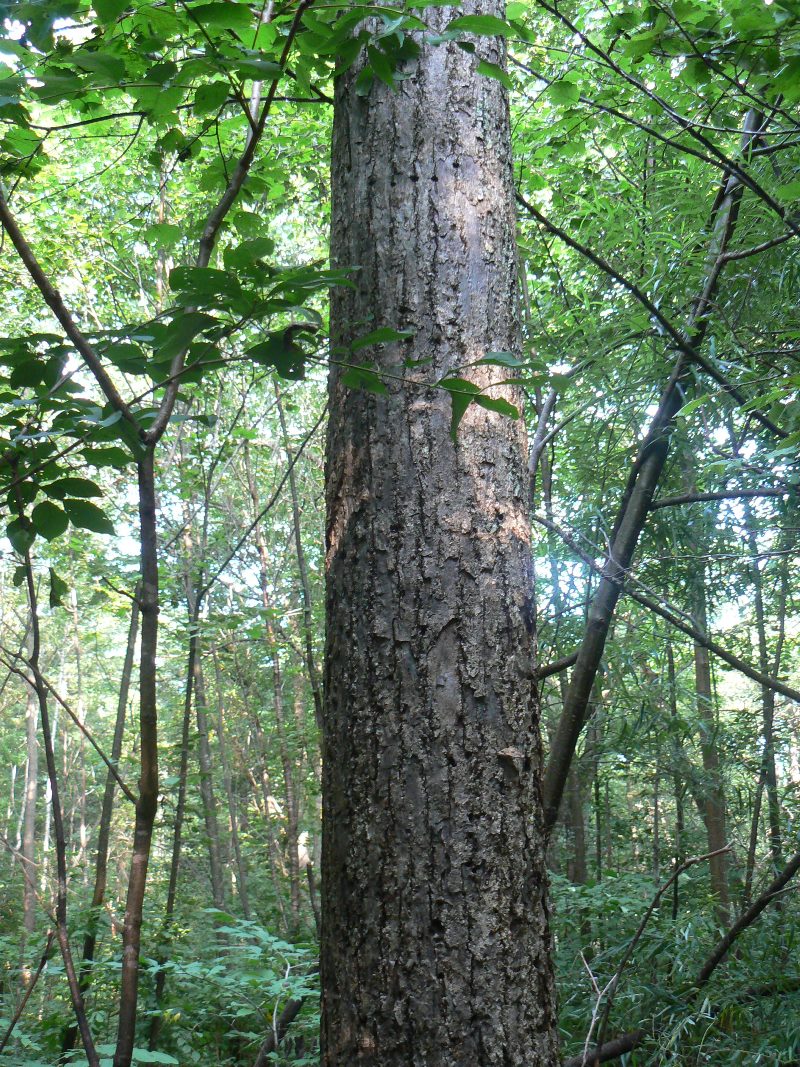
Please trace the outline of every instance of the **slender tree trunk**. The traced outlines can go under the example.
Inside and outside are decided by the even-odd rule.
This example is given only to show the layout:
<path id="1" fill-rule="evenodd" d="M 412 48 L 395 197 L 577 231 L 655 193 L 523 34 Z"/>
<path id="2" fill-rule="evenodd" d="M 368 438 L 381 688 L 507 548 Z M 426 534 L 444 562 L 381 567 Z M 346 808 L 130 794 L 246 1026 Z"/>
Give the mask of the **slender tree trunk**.
<path id="1" fill-rule="evenodd" d="M 298 793 L 296 779 L 296 770 L 291 754 L 286 722 L 283 672 L 276 631 L 272 621 L 272 616 L 267 547 L 260 521 L 255 528 L 256 544 L 259 556 L 261 593 L 264 612 L 264 633 L 272 663 L 273 703 L 277 741 L 283 776 L 287 866 L 290 892 L 290 934 L 295 937 L 299 928 L 301 891 L 298 853 Z M 249 460 L 249 450 L 245 449 L 248 482 L 255 516 L 259 514 L 260 508 L 258 489 Z"/>
<path id="2" fill-rule="evenodd" d="M 99 824 L 94 889 L 83 945 L 83 954 L 79 973 L 81 994 L 85 997 L 90 987 L 92 974 L 91 968 L 94 958 L 102 904 L 105 898 L 111 825 L 116 788 L 116 780 L 109 770 L 107 774 Z M 138 586 L 132 604 L 127 644 L 118 695 L 117 713 L 110 757 L 112 763 L 118 767 L 121 756 L 126 714 L 138 631 L 139 615 Z M 74 1048 L 78 1034 L 77 1025 L 73 1023 L 65 1031 L 62 1043 L 62 1056 Z"/>
<path id="3" fill-rule="evenodd" d="M 4 835 L 7 840 L 13 840 L 15 850 L 19 851 L 21 847 L 21 819 L 15 838 L 12 834 L 12 827 L 16 819 L 16 788 L 19 769 L 19 765 L 15 763 L 9 766 L 9 791 L 6 814 Z M 7 851 L 6 855 L 9 868 L 13 869 L 17 859 L 11 851 Z M 23 801 L 22 806 L 24 819 L 24 787 L 23 790 Z"/>
<path id="4" fill-rule="evenodd" d="M 600 765 L 598 755 L 600 732 L 596 720 L 590 727 L 589 741 L 592 754 L 592 795 L 594 814 L 594 847 L 595 879 L 598 884 L 602 881 L 603 873 L 603 816 L 601 796 L 601 788 Z"/>
<path id="5" fill-rule="evenodd" d="M 213 762 L 209 734 L 206 692 L 202 663 L 200 636 L 200 625 L 205 593 L 205 563 L 210 500 L 211 470 L 205 477 L 205 494 L 201 501 L 194 490 L 183 502 L 183 533 L 182 538 L 184 578 L 190 645 L 190 668 L 193 673 L 193 683 L 186 689 L 193 692 L 197 735 L 197 754 L 200 773 L 200 794 L 204 820 L 213 906 L 222 911 L 225 907 L 225 893 L 215 791 Z M 186 440 L 182 436 L 178 444 L 182 467 L 188 468 L 190 455 Z M 199 532 L 195 534 L 195 516 L 200 513 Z"/>
<path id="6" fill-rule="evenodd" d="M 465 369 L 491 351 L 517 351 L 515 227 L 507 99 L 500 81 L 475 74 L 476 57 L 451 42 L 423 48 L 394 92 L 375 80 L 366 96 L 359 94 L 359 61 L 336 82 L 332 168 L 332 262 L 336 268 L 354 267 L 354 289 L 335 289 L 332 301 L 332 350 L 347 359 L 353 339 L 376 327 L 412 328 L 414 342 L 372 347 L 357 354 L 397 373 L 408 358 L 423 361 L 380 395 L 346 387 L 335 364 L 331 371 L 327 470 L 327 631 L 324 726 L 322 905 L 322 1062 L 325 1067 L 476 1067 L 552 1067 L 558 1060 L 539 781 L 541 768 L 532 656 L 533 614 L 524 426 L 473 405 L 465 414 L 455 443 L 450 439 L 451 398 L 429 384 L 464 372 L 484 388 L 507 376 L 493 367 Z M 483 37 L 475 43 L 479 58 L 503 63 L 502 41 Z M 431 8 L 426 19 L 434 32 L 445 28 L 453 9 Z M 519 405 L 520 392 L 507 384 L 491 392 Z M 490 0 L 479 13 L 501 15 L 503 8 Z M 468 0 L 459 12 L 476 13 L 476 0 Z"/>
<path id="7" fill-rule="evenodd" d="M 200 788 L 208 850 L 213 906 L 224 911 L 226 902 L 224 881 L 222 872 L 221 851 L 216 798 L 213 786 L 213 764 L 209 736 L 208 715 L 205 682 L 198 640 L 198 647 L 194 660 L 194 693 L 195 713 L 198 735 L 198 756 L 200 772 Z"/>
<path id="8" fill-rule="evenodd" d="M 654 882 L 658 887 L 661 877 L 661 850 L 660 827 L 661 823 L 660 800 L 660 751 L 657 743 L 655 762 L 653 792 L 653 852 L 652 869 Z"/>
<path id="9" fill-rule="evenodd" d="M 305 663 L 313 699 L 317 728 L 322 731 L 322 686 L 314 649 L 313 604 L 305 550 L 302 535 L 300 503 L 294 459 L 290 445 L 281 391 L 276 378 L 274 387 L 285 452 L 289 463 L 289 483 L 291 496 L 294 542 L 303 601 L 303 632 Z"/>
<path id="10" fill-rule="evenodd" d="M 175 808 L 171 857 L 167 896 L 160 936 L 161 943 L 158 954 L 159 965 L 155 981 L 155 997 L 157 1005 L 161 1006 L 166 982 L 166 971 L 163 966 L 166 958 L 165 945 L 168 941 L 177 899 L 182 843 L 182 834 L 185 811 L 190 742 L 190 733 L 193 691 L 195 676 L 194 665 L 198 650 L 198 631 L 196 623 L 190 626 L 186 674 L 177 798 Z M 163 1022 L 163 1013 L 159 1011 L 151 1017 L 148 1038 L 148 1046 L 151 1051 L 156 1047 Z"/>
<path id="11" fill-rule="evenodd" d="M 719 761 L 717 741 L 717 726 L 714 705 L 710 664 L 708 650 L 694 642 L 695 683 L 698 714 L 700 719 L 700 743 L 704 773 L 704 807 L 708 852 L 714 852 L 724 848 L 727 843 L 724 789 Z M 716 913 L 719 925 L 728 926 L 730 922 L 730 904 L 727 871 L 727 856 L 719 853 L 709 860 L 711 888 L 716 900 Z M 707 632 L 706 601 L 703 573 L 695 575 L 695 586 L 693 590 L 693 615 L 703 632 Z"/>
<path id="12" fill-rule="evenodd" d="M 26 738 L 27 756 L 23 812 L 21 852 L 23 876 L 23 940 L 21 949 L 23 962 L 22 975 L 23 985 L 27 985 L 31 977 L 25 954 L 28 938 L 34 932 L 36 921 L 36 885 L 35 844 L 36 810 L 38 787 L 38 705 L 34 689 L 28 685 L 26 693 Z"/>
<path id="13" fill-rule="evenodd" d="M 48 705 L 48 690 L 40 669 L 41 644 L 36 587 L 30 552 L 26 551 L 23 558 L 29 608 L 31 638 L 27 663 L 37 702 L 51 801 L 55 840 L 56 868 L 55 916 L 56 924 L 56 935 L 60 948 L 72 1004 L 89 1067 L 101 1067 L 85 1010 L 71 947 L 67 917 L 67 896 L 68 886 L 67 853 L 63 814 L 53 742 L 54 735 Z M 22 514 L 21 500 L 18 511 Z"/>
<path id="14" fill-rule="evenodd" d="M 156 659 L 158 634 L 159 588 L 154 465 L 154 447 L 148 445 L 138 464 L 140 530 L 141 548 L 141 589 L 139 598 L 141 617 L 141 643 L 139 681 L 140 703 L 140 768 L 139 795 L 136 806 L 133 847 L 123 927 L 123 947 L 117 1042 L 113 1067 L 130 1067 L 135 1042 L 139 979 L 139 962 L 144 901 L 154 822 L 158 805 L 158 750 L 157 739 L 158 711 L 156 685 L 157 673 Z"/>
<path id="15" fill-rule="evenodd" d="M 775 691 L 763 685 L 761 691 L 763 745 L 761 763 L 754 800 L 745 877 L 745 901 L 750 902 L 763 793 L 766 788 L 769 828 L 769 844 L 775 873 L 783 867 L 782 838 L 775 757 L 774 729 Z M 785 615 L 787 584 L 787 569 L 785 556 L 781 563 L 781 574 L 778 599 L 779 633 L 772 665 L 770 661 L 766 629 L 763 589 L 763 578 L 758 559 L 758 546 L 752 507 L 745 501 L 744 508 L 751 557 L 758 642 L 759 669 L 762 673 L 777 676 L 780 672 L 785 626 Z"/>
<path id="16" fill-rule="evenodd" d="M 75 660 L 75 709 L 81 724 L 85 723 L 86 712 L 84 694 L 82 652 L 80 641 L 80 631 L 77 592 L 73 583 L 69 597 L 72 631 L 72 644 Z M 76 858 L 76 864 L 85 878 L 88 870 L 85 860 L 88 847 L 88 830 L 86 818 L 86 783 L 85 736 L 81 731 L 78 746 L 79 783 L 78 798 L 79 830 L 79 848 Z"/>
<path id="17" fill-rule="evenodd" d="M 673 741 L 673 792 L 675 808 L 674 870 L 678 869 L 684 861 L 684 802 L 685 786 L 680 772 L 684 762 L 682 747 L 677 731 L 678 709 L 676 676 L 674 654 L 669 630 L 666 636 L 666 642 L 668 693 L 670 717 L 675 735 Z M 676 921 L 679 908 L 679 879 L 676 877 L 673 883 L 672 902 L 672 920 Z"/>
<path id="18" fill-rule="evenodd" d="M 231 769 L 227 753 L 224 707 L 224 694 L 222 682 L 222 674 L 216 649 L 212 649 L 212 657 L 214 662 L 217 706 L 217 726 L 224 787 L 228 805 L 229 825 L 231 840 L 236 866 L 236 884 L 244 918 L 248 920 L 252 918 L 250 907 L 247 880 L 247 872 L 242 856 L 239 835 L 239 822 Z"/>
<path id="19" fill-rule="evenodd" d="M 565 828 L 567 832 L 567 877 L 575 884 L 586 884 L 588 877 L 586 851 L 586 839 L 581 780 L 581 768 L 573 764 L 570 768 L 566 784 L 567 802 L 565 813 Z M 546 451 L 539 449 L 538 458 L 534 459 L 536 442 L 534 442 L 529 460 L 529 469 L 533 461 L 541 468 L 542 494 L 546 516 L 553 521 L 554 515 L 552 493 L 552 467 Z M 564 610 L 554 532 L 548 529 L 547 534 L 549 550 L 550 576 L 552 591 L 552 607 L 557 616 Z M 562 711 L 567 699 L 568 683 L 566 671 L 559 674 L 559 687 Z M 586 712 L 587 720 L 591 718 L 593 707 L 589 704 Z M 531 471 L 532 490 L 535 486 L 536 470 Z M 539 407 L 544 408 L 546 401 Z M 540 417 L 540 425 L 544 426 Z"/>

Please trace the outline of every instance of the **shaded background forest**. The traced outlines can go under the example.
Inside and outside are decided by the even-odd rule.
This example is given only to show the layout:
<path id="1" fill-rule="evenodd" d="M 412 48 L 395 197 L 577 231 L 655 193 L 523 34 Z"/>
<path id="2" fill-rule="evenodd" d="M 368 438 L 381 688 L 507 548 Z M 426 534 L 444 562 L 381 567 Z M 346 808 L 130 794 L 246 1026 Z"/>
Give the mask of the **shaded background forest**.
<path id="1" fill-rule="evenodd" d="M 502 357 L 525 383 L 531 449 L 539 654 L 545 748 L 555 740 L 568 679 L 637 447 L 657 413 L 681 337 L 701 355 L 680 381 L 681 408 L 656 499 L 619 604 L 549 849 L 564 1052 L 580 1052 L 597 1006 L 658 887 L 690 857 L 730 849 L 685 871 L 658 903 L 616 990 L 606 1036 L 641 1025 L 649 1034 L 634 1063 L 792 1063 L 800 1054 L 795 883 L 758 921 L 698 995 L 692 982 L 719 935 L 797 852 L 800 770 L 798 686 L 798 266 L 800 11 L 795 3 L 552 4 L 533 1 L 508 5 L 508 72 L 481 67 L 510 86 L 519 202 L 520 302 L 525 348 Z M 401 81 L 424 7 L 385 10 L 351 47 L 367 8 L 309 6 L 295 27 L 292 6 L 264 13 L 240 2 L 169 6 L 106 3 L 0 6 L 0 175 L 4 200 L 124 394 L 146 407 L 164 386 L 176 344 L 191 353 L 156 465 L 162 593 L 158 665 L 160 790 L 145 915 L 137 1063 L 250 1064 L 288 1004 L 298 1006 L 287 1036 L 265 1062 L 316 1062 L 321 668 L 323 645 L 323 454 L 326 368 L 330 357 L 348 363 L 353 388 L 384 389 L 366 354 L 376 335 L 348 354 L 326 348 L 329 130 L 334 57 L 368 47 L 363 83 Z M 138 526 L 130 441 L 52 320 L 8 239 L 0 252 L 0 415 L 9 524 L 0 570 L 0 901 L 0 1039 L 44 956 L 48 959 L 2 1056 L 16 1066 L 55 1063 L 72 1018 L 62 965 L 51 951 L 55 842 L 37 699 L 20 675 L 33 630 L 23 555 L 30 545 L 69 871 L 69 929 L 78 959 L 93 934 L 89 1020 L 105 1056 L 111 1051 L 133 809 L 118 782 L 111 800 L 104 753 L 131 787 L 140 773 L 136 726 Z M 194 266 L 199 235 L 253 126 L 245 114 L 263 81 L 275 94 L 259 153 L 206 266 Z M 44 473 L 45 488 L 21 500 L 9 455 Z M 451 31 L 464 44 L 500 28 L 479 23 Z M 290 31 L 290 74 L 270 84 Z M 96 859 L 105 824 L 108 870 Z"/>

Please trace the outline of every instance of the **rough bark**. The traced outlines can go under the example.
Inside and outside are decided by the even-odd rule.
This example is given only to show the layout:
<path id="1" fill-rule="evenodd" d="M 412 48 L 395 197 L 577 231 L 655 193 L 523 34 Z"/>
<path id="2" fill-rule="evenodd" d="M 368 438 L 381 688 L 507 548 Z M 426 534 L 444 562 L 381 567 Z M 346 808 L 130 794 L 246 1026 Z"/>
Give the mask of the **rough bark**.
<path id="1" fill-rule="evenodd" d="M 384 395 L 346 388 L 340 367 L 332 366 L 327 464 L 327 638 L 325 675 L 322 894 L 322 1062 L 325 1066 L 532 1067 L 558 1062 L 539 783 L 541 757 L 533 675 L 533 620 L 524 426 L 473 405 L 464 416 L 455 445 L 450 436 L 451 399 L 430 384 L 460 372 L 484 388 L 506 376 L 495 368 L 465 368 L 491 351 L 517 351 L 515 230 L 507 100 L 500 82 L 475 74 L 476 57 L 449 43 L 424 47 L 394 92 L 376 82 L 365 97 L 355 93 L 358 64 L 337 82 L 332 165 L 332 263 L 339 268 L 355 266 L 354 289 L 338 288 L 332 297 L 332 350 L 345 358 L 353 339 L 378 327 L 413 328 L 414 339 L 359 352 L 393 374 Z M 482 59 L 504 61 L 499 40 L 482 39 L 475 45 Z M 453 10 L 433 8 L 426 15 L 435 30 L 444 28 Z M 519 404 L 520 392 L 507 384 L 491 392 Z M 459 12 L 475 13 L 476 2 L 469 0 Z M 479 12 L 502 14 L 495 2 Z"/>

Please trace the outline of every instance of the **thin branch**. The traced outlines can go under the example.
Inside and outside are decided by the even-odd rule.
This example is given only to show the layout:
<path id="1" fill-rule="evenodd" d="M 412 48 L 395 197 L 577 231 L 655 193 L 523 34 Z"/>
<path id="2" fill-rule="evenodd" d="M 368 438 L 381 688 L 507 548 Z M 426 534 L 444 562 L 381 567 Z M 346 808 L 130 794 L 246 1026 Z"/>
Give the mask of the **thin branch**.
<path id="1" fill-rule="evenodd" d="M 731 847 L 727 845 L 703 855 L 689 858 L 674 870 L 670 876 L 657 891 L 643 916 L 635 933 L 631 939 L 617 970 L 608 987 L 608 994 L 602 1019 L 598 1032 L 597 1046 L 602 1046 L 615 994 L 625 969 L 631 958 L 634 950 L 662 897 L 685 871 L 694 866 L 730 852 Z M 585 1056 L 585 1061 L 588 1066 L 589 1059 Z M 593 1057 L 595 1063 L 600 1061 Z"/>
<path id="2" fill-rule="evenodd" d="M 36 971 L 28 984 L 18 1007 L 11 1021 L 0 1042 L 0 1054 L 6 1048 L 15 1028 L 23 1014 L 28 1001 L 52 953 L 52 946 L 55 935 L 55 931 L 51 929 L 48 933 L 45 945 Z"/>
<path id="3" fill-rule="evenodd" d="M 59 693 L 54 686 L 40 671 L 39 676 L 44 685 L 63 708 L 101 758 L 127 798 L 131 803 L 136 804 L 136 798 L 120 776 L 115 766 L 105 754 L 89 730 L 67 702 Z M 24 659 L 21 655 L 14 654 L 1 645 L 0 660 L 10 672 L 23 679 L 32 689 L 36 688 L 35 682 L 22 670 L 13 664 L 12 658 Z"/>
<path id="4" fill-rule="evenodd" d="M 725 663 L 764 687 L 771 689 L 800 704 L 800 691 L 760 671 L 731 653 L 686 619 L 679 617 L 678 610 L 670 605 L 666 607 L 654 599 L 631 588 L 628 582 L 637 581 L 629 570 L 620 572 L 616 579 L 606 575 L 607 580 L 614 582 L 622 593 L 666 620 L 674 627 L 714 654 Z M 567 546 L 588 566 L 597 574 L 603 574 L 603 568 L 587 553 L 582 550 L 573 536 L 546 516 L 537 513 L 532 516 L 535 522 L 556 533 Z"/>
<path id="5" fill-rule="evenodd" d="M 759 254 L 772 248 L 783 244 L 792 239 L 797 234 L 793 233 L 784 234 L 756 245 L 743 249 L 730 251 L 723 254 L 722 258 L 724 262 L 740 260 Z"/>
<path id="6" fill-rule="evenodd" d="M 768 489 L 753 489 L 731 490 L 697 493 L 691 493 L 665 498 L 652 502 L 649 510 L 654 511 L 662 508 L 676 506 L 698 502 L 734 499 L 761 498 L 783 497 L 790 494 L 791 489 L 766 488 Z"/>
<path id="7" fill-rule="evenodd" d="M 250 129 L 244 149 L 235 167 L 225 190 L 206 220 L 199 243 L 196 266 L 202 268 L 208 266 L 223 222 L 238 196 L 249 173 L 262 137 L 275 97 L 280 82 L 303 15 L 315 0 L 301 0 L 296 11 L 287 35 L 279 61 L 281 72 L 272 81 L 259 117 L 254 127 Z M 158 414 L 144 436 L 149 444 L 155 444 L 166 430 L 178 395 L 179 383 L 177 379 L 182 369 L 188 348 L 184 348 L 174 356 L 170 369 L 170 380 L 161 403 Z"/>
<path id="8" fill-rule="evenodd" d="M 733 944 L 738 938 L 774 900 L 800 869 L 800 852 L 798 852 L 761 895 L 739 918 L 720 940 L 699 973 L 695 985 L 699 988 L 705 985 L 718 965 L 722 962 Z"/>
<path id="9" fill-rule="evenodd" d="M 105 396 L 114 409 L 140 434 L 141 428 L 136 417 L 120 393 L 103 365 L 99 355 L 73 319 L 60 294 L 51 283 L 21 231 L 7 204 L 4 194 L 0 189 L 0 220 L 22 262 L 45 301 L 92 372 Z"/>
<path id="10" fill-rule="evenodd" d="M 536 669 L 535 676 L 538 680 L 541 680 L 564 671 L 574 665 L 578 657 L 578 652 L 577 650 L 570 654 L 557 660 Z"/>

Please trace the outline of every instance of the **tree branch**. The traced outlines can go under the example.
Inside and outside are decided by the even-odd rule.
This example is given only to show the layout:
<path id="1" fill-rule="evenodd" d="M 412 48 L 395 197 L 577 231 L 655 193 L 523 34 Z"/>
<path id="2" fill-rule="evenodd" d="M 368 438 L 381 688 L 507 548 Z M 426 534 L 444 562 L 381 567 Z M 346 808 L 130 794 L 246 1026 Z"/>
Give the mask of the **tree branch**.
<path id="1" fill-rule="evenodd" d="M 93 374 L 108 401 L 138 433 L 142 432 L 138 420 L 117 389 L 113 381 L 103 365 L 99 355 L 73 319 L 60 294 L 51 283 L 26 240 L 9 208 L 4 195 L 0 189 L 0 220 L 22 262 L 43 298 Z"/>
<path id="2" fill-rule="evenodd" d="M 207 217 L 199 243 L 196 266 L 202 268 L 208 266 L 223 222 L 239 195 L 249 173 L 262 137 L 289 55 L 303 15 L 315 0 L 300 0 L 285 41 L 279 61 L 281 72 L 272 81 L 258 120 L 252 124 L 244 149 L 236 165 L 226 188 L 218 202 Z M 153 444 L 157 442 L 166 430 L 178 395 L 179 379 L 188 348 L 184 348 L 176 354 L 170 367 L 169 381 L 157 415 L 144 437 L 147 442 Z"/>
<path id="3" fill-rule="evenodd" d="M 578 657 L 578 650 L 557 660 L 536 669 L 535 674 L 536 680 L 541 680 L 551 676 L 562 672 L 575 664 Z"/>
<path id="4" fill-rule="evenodd" d="M 713 973 L 738 938 L 776 898 L 782 890 L 800 869 L 800 853 L 797 853 L 757 900 L 740 917 L 720 940 L 702 967 L 688 991 L 697 992 L 705 986 Z M 616 1038 L 595 1050 L 593 1063 L 601 1063 L 616 1059 L 640 1046 L 646 1039 L 650 1031 L 641 1027 Z M 583 1055 L 562 1062 L 562 1067 L 584 1067 L 585 1059 Z M 768 990 L 760 987 L 744 993 L 751 995 L 768 995 Z M 774 989 L 779 994 L 781 989 Z M 790 984 L 789 991 L 794 988 Z"/>
<path id="5" fill-rule="evenodd" d="M 680 617 L 676 608 L 661 603 L 649 596 L 630 588 L 626 581 L 637 581 L 630 572 L 621 570 L 615 581 L 619 591 L 659 616 L 733 668 L 764 687 L 771 689 L 800 704 L 800 691 L 760 671 L 725 649 L 686 618 Z M 596 573 L 602 575 L 604 571 L 589 554 L 583 551 L 572 536 L 560 526 L 543 515 L 536 513 L 532 517 L 535 522 L 556 533 L 567 546 L 588 566 Z"/>
<path id="6" fill-rule="evenodd" d="M 791 489 L 766 488 L 768 489 L 751 489 L 731 490 L 697 493 L 689 493 L 673 497 L 669 497 L 654 501 L 651 505 L 651 512 L 666 507 L 676 506 L 698 502 L 735 499 L 779 497 L 789 495 Z"/>
<path id="7" fill-rule="evenodd" d="M 761 895 L 739 918 L 717 944 L 700 971 L 695 983 L 697 988 L 702 988 L 708 981 L 717 966 L 721 963 L 736 940 L 758 917 L 773 901 L 781 891 L 800 869 L 800 852 L 798 852 Z"/>

